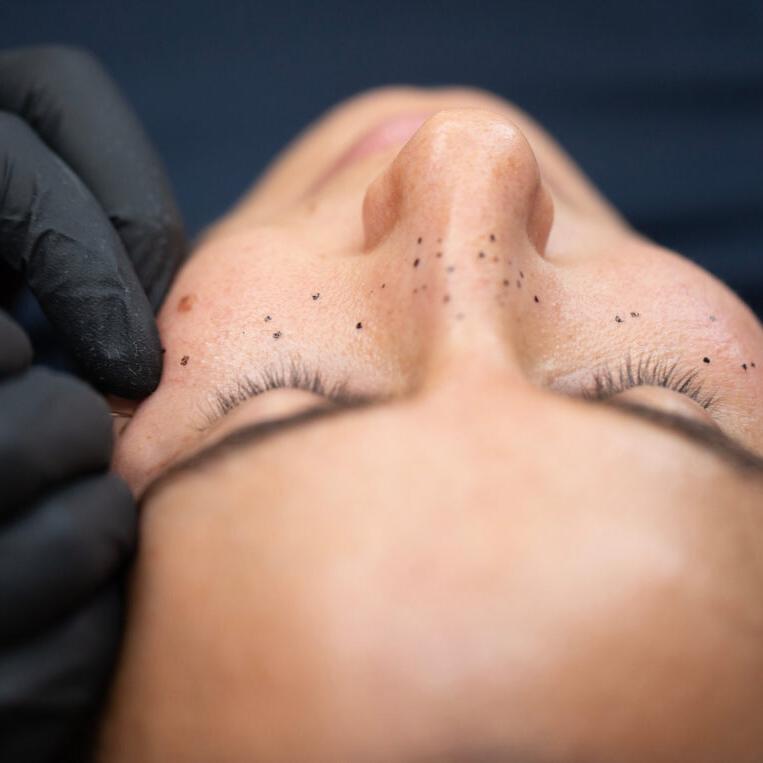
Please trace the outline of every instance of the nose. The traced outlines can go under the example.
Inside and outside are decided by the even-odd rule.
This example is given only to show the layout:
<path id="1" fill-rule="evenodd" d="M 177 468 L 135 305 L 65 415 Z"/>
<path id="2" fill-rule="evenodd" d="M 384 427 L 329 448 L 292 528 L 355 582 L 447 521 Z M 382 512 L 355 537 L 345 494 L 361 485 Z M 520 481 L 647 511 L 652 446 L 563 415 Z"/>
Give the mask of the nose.
<path id="1" fill-rule="evenodd" d="M 408 309 L 417 314 L 418 325 L 427 324 L 427 351 L 445 360 L 454 357 L 456 348 L 499 362 L 516 364 L 521 343 L 521 320 L 523 312 L 538 304 L 539 297 L 529 285 L 549 276 L 552 270 L 543 257 L 553 218 L 553 201 L 544 186 L 534 152 L 519 127 L 501 115 L 477 109 L 440 111 L 425 122 L 384 172 L 369 187 L 364 198 L 363 215 L 366 253 L 376 253 L 391 266 L 400 269 L 412 295 Z M 413 299 L 417 283 L 426 284 L 425 298 Z"/>

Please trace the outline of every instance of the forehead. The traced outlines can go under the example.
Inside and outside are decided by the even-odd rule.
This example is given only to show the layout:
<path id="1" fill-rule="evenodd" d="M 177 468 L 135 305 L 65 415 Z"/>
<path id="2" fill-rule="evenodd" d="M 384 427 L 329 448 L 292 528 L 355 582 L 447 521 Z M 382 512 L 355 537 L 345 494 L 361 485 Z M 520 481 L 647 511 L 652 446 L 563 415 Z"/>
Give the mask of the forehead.
<path id="1" fill-rule="evenodd" d="M 584 429 L 559 411 L 545 419 L 533 417 L 539 439 L 567 432 L 545 451 L 496 427 L 451 416 L 443 409 L 401 405 L 385 411 L 367 411 L 286 435 L 264 447 L 243 450 L 158 495 L 145 516 L 144 550 L 167 603 L 167 628 L 182 628 L 184 611 L 195 613 L 182 642 L 216 645 L 204 653 L 200 670 L 216 675 L 235 654 L 253 670 L 237 683 L 237 701 L 254 714 L 280 708 L 285 726 L 305 717 L 322 718 L 340 737 L 353 727 L 364 738 L 383 745 L 382 729 L 427 728 L 455 712 L 476 738 L 484 738 L 497 719 L 469 713 L 469 707 L 503 707 L 501 727 L 530 734 L 519 740 L 531 746 L 542 727 L 573 736 L 593 726 L 580 713 L 603 718 L 613 695 L 635 728 L 663 729 L 667 741 L 676 716 L 654 698 L 669 696 L 679 681 L 691 696 L 708 696 L 722 682 L 731 707 L 755 698 L 748 679 L 760 666 L 760 599 L 753 568 L 739 560 L 756 558 L 748 526 L 734 520 L 731 506 L 707 499 L 671 466 L 662 466 L 651 441 L 641 441 L 648 455 L 636 462 L 639 450 L 597 428 L 600 454 L 585 450 Z M 259 691 L 258 666 L 268 664 L 268 696 Z M 703 718 L 707 710 L 698 701 L 676 709 Z M 511 426 L 522 432 L 524 417 L 517 409 Z M 230 626 L 213 638 L 208 622 Z M 510 723 L 517 705 L 524 723 Z M 623 686 L 642 687 L 623 696 Z M 733 667 L 720 653 L 734 654 Z M 197 617 L 201 600 L 207 617 Z"/>

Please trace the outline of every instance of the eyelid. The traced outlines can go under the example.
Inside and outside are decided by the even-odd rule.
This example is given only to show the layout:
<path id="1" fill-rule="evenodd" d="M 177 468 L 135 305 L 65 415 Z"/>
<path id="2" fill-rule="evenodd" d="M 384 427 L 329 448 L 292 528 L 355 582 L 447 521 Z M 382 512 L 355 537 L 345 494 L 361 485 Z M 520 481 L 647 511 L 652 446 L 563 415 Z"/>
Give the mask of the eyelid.
<path id="1" fill-rule="evenodd" d="M 651 352 L 640 354 L 635 363 L 630 350 L 614 373 L 607 362 L 590 372 L 588 385 L 583 384 L 580 395 L 586 399 L 605 400 L 627 390 L 642 386 L 648 386 L 665 388 L 686 396 L 706 410 L 716 406 L 720 398 L 717 392 L 704 393 L 704 382 L 701 378 L 701 367 L 687 367 L 678 360 L 658 356 Z"/>
<path id="2" fill-rule="evenodd" d="M 303 390 L 324 398 L 328 402 L 343 404 L 352 404 L 360 402 L 365 398 L 349 393 L 347 383 L 343 382 L 331 384 L 327 383 L 319 371 L 308 367 L 300 358 L 292 358 L 287 366 L 283 364 L 269 366 L 252 374 L 246 374 L 241 377 L 230 387 L 217 389 L 213 391 L 204 415 L 204 422 L 197 431 L 205 431 L 220 419 L 245 402 L 272 390 L 283 389 Z"/>

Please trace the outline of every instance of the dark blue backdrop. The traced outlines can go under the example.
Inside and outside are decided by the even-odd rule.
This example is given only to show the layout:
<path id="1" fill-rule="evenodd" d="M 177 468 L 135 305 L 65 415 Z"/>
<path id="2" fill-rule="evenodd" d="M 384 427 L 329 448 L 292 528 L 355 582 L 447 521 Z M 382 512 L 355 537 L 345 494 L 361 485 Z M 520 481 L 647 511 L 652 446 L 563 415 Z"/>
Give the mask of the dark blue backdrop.
<path id="1" fill-rule="evenodd" d="M 191 232 L 196 231 L 226 209 L 283 143 L 327 106 L 359 90 L 382 83 L 471 84 L 491 89 L 515 101 L 544 123 L 632 223 L 649 236 L 684 253 L 720 276 L 763 315 L 763 2 L 646 1 L 619 3 L 588 0 L 549 2 L 388 2 L 322 3 L 162 0 L 117 3 L 103 0 L 0 0 L 0 47 L 53 41 L 85 45 L 101 58 L 130 98 L 164 157 Z"/>

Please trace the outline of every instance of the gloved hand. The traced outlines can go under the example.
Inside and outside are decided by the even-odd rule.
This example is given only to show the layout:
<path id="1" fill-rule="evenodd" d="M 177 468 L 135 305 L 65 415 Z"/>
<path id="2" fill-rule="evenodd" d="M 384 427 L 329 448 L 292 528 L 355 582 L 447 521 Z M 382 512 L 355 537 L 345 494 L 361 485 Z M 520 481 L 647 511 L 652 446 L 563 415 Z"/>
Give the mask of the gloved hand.
<path id="1" fill-rule="evenodd" d="M 181 222 L 161 166 L 137 120 L 99 65 L 85 53 L 67 48 L 35 48 L 0 53 L 0 289 L 7 292 L 12 272 L 29 285 L 48 317 L 90 381 L 102 390 L 130 398 L 146 397 L 157 386 L 161 371 L 161 350 L 152 308 L 158 308 L 186 249 Z M 120 571 L 135 545 L 136 509 L 126 486 L 108 471 L 111 449 L 111 419 L 101 398 L 79 380 L 40 369 L 28 369 L 32 350 L 24 333 L 0 311 L 0 762 L 5 763 L 79 760 L 81 746 L 101 700 L 120 641 L 122 609 Z"/>
<path id="2" fill-rule="evenodd" d="M 41 369 L 27 369 L 32 353 L 27 337 L 0 311 L 0 760 L 4 763 L 77 760 L 104 692 L 119 644 L 121 621 L 121 594 L 117 577 L 133 550 L 136 532 L 136 508 L 125 483 L 107 471 L 111 452 L 111 417 L 103 400 L 85 384 L 69 376 Z"/>
<path id="3" fill-rule="evenodd" d="M 158 308 L 187 249 L 182 223 L 161 164 L 136 118 L 100 65 L 89 54 L 72 48 L 42 47 L 0 52 L 0 259 L 25 279 L 57 333 L 81 367 L 83 375 L 102 390 L 127 398 L 144 398 L 156 388 L 161 374 L 161 349 L 152 309 Z M 9 278 L 0 271 L 0 282 Z"/>

